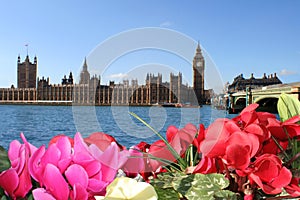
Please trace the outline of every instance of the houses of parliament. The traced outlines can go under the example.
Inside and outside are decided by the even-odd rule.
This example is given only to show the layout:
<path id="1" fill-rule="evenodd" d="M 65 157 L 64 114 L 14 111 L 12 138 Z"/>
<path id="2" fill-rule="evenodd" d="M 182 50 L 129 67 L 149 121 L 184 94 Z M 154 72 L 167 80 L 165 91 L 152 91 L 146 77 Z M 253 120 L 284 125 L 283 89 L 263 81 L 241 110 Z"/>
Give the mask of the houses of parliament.
<path id="1" fill-rule="evenodd" d="M 61 84 L 51 84 L 49 78 L 37 78 L 37 68 L 38 64 L 37 57 L 31 62 L 28 54 L 23 63 L 18 55 L 17 68 L 17 87 L 5 88 L 0 88 L 0 103 L 22 103 L 58 104 L 67 105 L 71 104 L 88 105 L 139 105 L 144 106 L 158 104 L 180 104 L 189 103 L 195 105 L 200 105 L 209 102 L 212 90 L 204 90 L 204 75 L 205 61 L 201 51 L 200 45 L 198 43 L 192 65 L 193 75 L 193 86 L 184 85 L 182 82 L 182 75 L 180 72 L 176 75 L 171 72 L 169 82 L 163 82 L 161 74 L 154 75 L 148 73 L 145 78 L 145 83 L 140 85 L 137 80 L 125 80 L 121 83 L 117 83 L 110 81 L 108 85 L 102 85 L 100 76 L 91 76 L 88 70 L 88 64 L 85 58 L 80 75 L 79 83 L 74 83 L 72 71 L 68 76 L 63 76 Z"/>

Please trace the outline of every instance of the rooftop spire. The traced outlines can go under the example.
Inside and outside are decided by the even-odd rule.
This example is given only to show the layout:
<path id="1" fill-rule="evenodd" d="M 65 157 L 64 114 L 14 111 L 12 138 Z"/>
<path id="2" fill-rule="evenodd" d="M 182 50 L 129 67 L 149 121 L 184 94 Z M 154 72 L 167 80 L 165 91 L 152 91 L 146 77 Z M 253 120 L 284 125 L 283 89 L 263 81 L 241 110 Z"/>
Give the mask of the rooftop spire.
<path id="1" fill-rule="evenodd" d="M 196 51 L 199 52 L 201 52 L 200 44 L 198 40 L 197 48 Z"/>
<path id="2" fill-rule="evenodd" d="M 87 71 L 87 66 L 86 57 L 85 57 L 83 66 L 83 70 L 86 71 Z"/>

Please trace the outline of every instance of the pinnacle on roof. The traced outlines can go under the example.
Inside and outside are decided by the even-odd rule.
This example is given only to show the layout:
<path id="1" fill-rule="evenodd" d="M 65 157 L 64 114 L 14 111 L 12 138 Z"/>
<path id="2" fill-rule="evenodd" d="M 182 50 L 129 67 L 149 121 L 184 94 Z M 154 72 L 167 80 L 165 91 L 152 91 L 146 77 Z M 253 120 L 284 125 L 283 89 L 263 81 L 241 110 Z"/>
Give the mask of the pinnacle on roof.
<path id="1" fill-rule="evenodd" d="M 85 57 L 83 66 L 83 70 L 87 70 L 87 66 L 86 57 Z"/>
<path id="2" fill-rule="evenodd" d="M 199 52 L 201 52 L 200 44 L 198 40 L 197 48 L 196 51 Z"/>

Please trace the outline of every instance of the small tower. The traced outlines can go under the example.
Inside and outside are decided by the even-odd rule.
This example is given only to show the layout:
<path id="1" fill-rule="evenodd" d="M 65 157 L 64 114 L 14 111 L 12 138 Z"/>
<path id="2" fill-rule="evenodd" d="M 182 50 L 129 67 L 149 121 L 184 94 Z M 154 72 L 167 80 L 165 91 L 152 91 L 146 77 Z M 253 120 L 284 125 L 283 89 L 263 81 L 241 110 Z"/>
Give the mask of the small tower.
<path id="1" fill-rule="evenodd" d="M 69 84 L 73 85 L 73 76 L 71 71 L 69 75 L 68 82 Z"/>
<path id="2" fill-rule="evenodd" d="M 204 58 L 202 54 L 199 42 L 198 43 L 195 55 L 193 61 L 193 87 L 195 95 L 197 99 L 197 103 L 200 105 L 204 103 L 204 75 L 205 63 Z"/>
<path id="3" fill-rule="evenodd" d="M 85 58 L 82 71 L 81 71 L 79 84 L 89 84 L 90 76 L 90 72 L 89 74 L 87 67 L 88 69 L 86 58 Z"/>
<path id="4" fill-rule="evenodd" d="M 36 56 L 34 59 L 34 63 L 31 63 L 28 55 L 27 54 L 25 61 L 21 63 L 20 60 L 21 59 L 19 55 L 18 57 L 17 68 L 17 72 L 18 76 L 17 81 L 18 88 L 36 88 L 37 84 L 36 82 L 37 78 L 37 60 Z"/>

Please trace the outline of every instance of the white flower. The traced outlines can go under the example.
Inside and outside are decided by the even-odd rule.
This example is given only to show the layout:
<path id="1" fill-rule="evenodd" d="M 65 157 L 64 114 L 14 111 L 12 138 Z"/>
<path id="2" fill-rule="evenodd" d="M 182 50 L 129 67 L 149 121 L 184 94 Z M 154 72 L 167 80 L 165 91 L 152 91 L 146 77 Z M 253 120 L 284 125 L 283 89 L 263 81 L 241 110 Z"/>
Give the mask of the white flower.
<path id="1" fill-rule="evenodd" d="M 126 177 L 117 177 L 107 188 L 107 192 L 105 196 L 95 196 L 96 200 L 119 200 L 123 199 L 130 200 L 156 200 L 159 198 L 158 197 L 153 186 L 145 182 L 138 182 L 134 179 L 133 179 Z"/>

